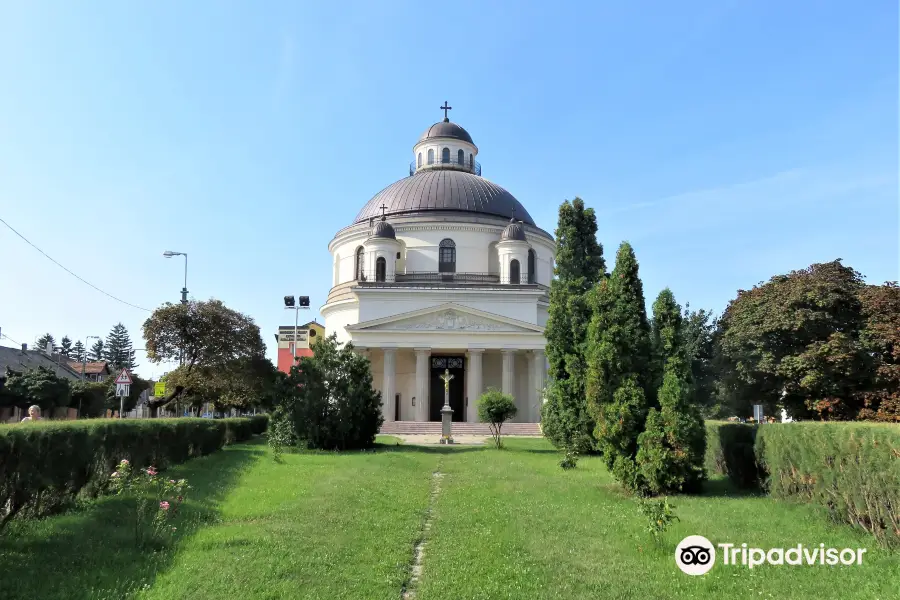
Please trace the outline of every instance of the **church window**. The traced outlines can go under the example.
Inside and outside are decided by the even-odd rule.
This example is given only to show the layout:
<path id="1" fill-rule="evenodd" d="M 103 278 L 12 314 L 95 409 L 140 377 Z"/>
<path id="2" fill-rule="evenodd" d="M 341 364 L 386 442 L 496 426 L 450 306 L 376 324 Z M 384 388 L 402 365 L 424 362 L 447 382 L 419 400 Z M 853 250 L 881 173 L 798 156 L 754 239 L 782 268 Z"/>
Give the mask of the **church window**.
<path id="1" fill-rule="evenodd" d="M 441 241 L 439 247 L 439 272 L 454 273 L 456 270 L 456 253 L 455 242 L 449 238 Z"/>
<path id="2" fill-rule="evenodd" d="M 384 257 L 378 257 L 376 260 L 376 282 L 384 282 L 386 278 L 386 261 Z"/>
<path id="3" fill-rule="evenodd" d="M 469 167 L 470 169 L 474 167 L 474 163 L 473 156 L 470 152 L 469 157 Z"/>
<path id="4" fill-rule="evenodd" d="M 533 249 L 529 249 L 528 256 L 528 283 L 532 284 L 536 282 L 536 257 L 535 253 Z"/>
<path id="5" fill-rule="evenodd" d="M 427 154 L 427 164 L 430 165 L 434 164 L 434 149 L 428 149 Z"/>
<path id="6" fill-rule="evenodd" d="M 510 267 L 509 271 L 510 275 L 510 284 L 520 284 L 520 262 L 516 259 L 512 259 L 510 263 Z"/>
<path id="7" fill-rule="evenodd" d="M 421 167 L 422 165 L 422 154 L 420 151 L 417 156 L 417 167 Z"/>
<path id="8" fill-rule="evenodd" d="M 364 248 L 361 246 L 356 249 L 355 258 L 355 279 L 358 281 L 364 281 L 365 277 L 363 269 L 364 269 Z"/>
<path id="9" fill-rule="evenodd" d="M 442 157 L 441 162 L 447 164 L 445 163 L 450 163 L 450 149 L 445 147 L 442 151 Z"/>
<path id="10" fill-rule="evenodd" d="M 458 149 L 457 164 L 461 165 L 462 167 L 465 163 L 465 154 L 464 152 L 461 148 L 459 151 Z"/>

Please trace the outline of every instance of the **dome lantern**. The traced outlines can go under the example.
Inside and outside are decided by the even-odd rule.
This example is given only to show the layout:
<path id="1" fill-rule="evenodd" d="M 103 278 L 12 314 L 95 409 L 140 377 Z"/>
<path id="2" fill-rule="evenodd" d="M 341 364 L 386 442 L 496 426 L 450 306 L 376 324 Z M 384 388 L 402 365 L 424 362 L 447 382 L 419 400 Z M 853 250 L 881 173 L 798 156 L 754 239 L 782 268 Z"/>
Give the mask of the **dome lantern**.
<path id="1" fill-rule="evenodd" d="M 444 112 L 444 119 L 434 124 L 423 133 L 413 148 L 414 159 L 410 166 L 410 175 L 426 170 L 456 170 L 481 175 L 481 166 L 475 159 L 478 149 L 469 133 L 461 126 L 450 121 L 447 112 L 452 109 L 445 100 L 444 106 L 440 107 Z"/>

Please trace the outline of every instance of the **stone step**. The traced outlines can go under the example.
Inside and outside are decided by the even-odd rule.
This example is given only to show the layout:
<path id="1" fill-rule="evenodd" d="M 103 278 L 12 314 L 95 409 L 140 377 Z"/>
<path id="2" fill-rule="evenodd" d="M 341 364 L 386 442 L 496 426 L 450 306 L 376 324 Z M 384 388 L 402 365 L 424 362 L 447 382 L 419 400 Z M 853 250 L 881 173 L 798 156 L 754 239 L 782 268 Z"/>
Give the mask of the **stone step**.
<path id="1" fill-rule="evenodd" d="M 436 422 L 394 421 L 396 422 L 384 422 L 379 433 L 388 434 L 417 435 L 415 434 L 436 435 L 441 434 L 441 422 Z M 541 436 L 540 423 L 507 423 L 502 426 L 502 433 L 512 435 Z M 454 422 L 452 429 L 453 433 L 459 435 L 490 435 L 489 425 L 482 423 L 474 423 Z"/>

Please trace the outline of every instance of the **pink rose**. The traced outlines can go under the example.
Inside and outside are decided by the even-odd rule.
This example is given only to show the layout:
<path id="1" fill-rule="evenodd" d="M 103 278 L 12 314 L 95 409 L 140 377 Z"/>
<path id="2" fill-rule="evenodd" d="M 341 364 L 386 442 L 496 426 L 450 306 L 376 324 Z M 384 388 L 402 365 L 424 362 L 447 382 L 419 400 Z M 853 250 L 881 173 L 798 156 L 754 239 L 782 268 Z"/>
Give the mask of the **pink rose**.
<path id="1" fill-rule="evenodd" d="M 169 508 L 169 504 L 167 501 L 164 501 L 160 502 L 160 508 L 163 510 L 168 510 Z"/>
<path id="2" fill-rule="evenodd" d="M 120 464 L 125 465 L 126 465 L 130 464 L 128 460 L 127 459 L 123 459 Z"/>
<path id="3" fill-rule="evenodd" d="M 146 473 L 151 476 L 155 476 L 157 474 L 157 470 L 153 467 L 152 466 L 146 469 Z"/>
<path id="4" fill-rule="evenodd" d="M 111 474 L 111 477 L 115 478 L 119 477 L 119 473 L 116 471 Z"/>

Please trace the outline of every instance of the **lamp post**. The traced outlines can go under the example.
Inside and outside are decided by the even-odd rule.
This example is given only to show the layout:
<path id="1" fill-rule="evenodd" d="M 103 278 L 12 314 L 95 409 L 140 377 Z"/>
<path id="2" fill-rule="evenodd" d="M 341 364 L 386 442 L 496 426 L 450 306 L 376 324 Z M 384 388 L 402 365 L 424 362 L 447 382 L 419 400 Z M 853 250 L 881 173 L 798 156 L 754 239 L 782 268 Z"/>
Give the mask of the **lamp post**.
<path id="1" fill-rule="evenodd" d="M 187 280 L 187 260 L 188 256 L 187 253 L 170 251 L 164 251 L 163 256 L 167 258 L 171 258 L 175 256 L 184 256 L 184 286 L 181 292 L 182 296 L 181 303 L 186 305 L 188 301 L 187 298 L 188 291 L 186 286 Z"/>
<path id="2" fill-rule="evenodd" d="M 294 296 L 285 296 L 284 299 L 285 310 L 295 310 L 295 324 L 293 338 L 293 361 L 296 363 L 298 332 L 299 310 L 309 310 L 310 308 L 308 296 L 298 296 L 295 304 L 295 300 Z"/>

